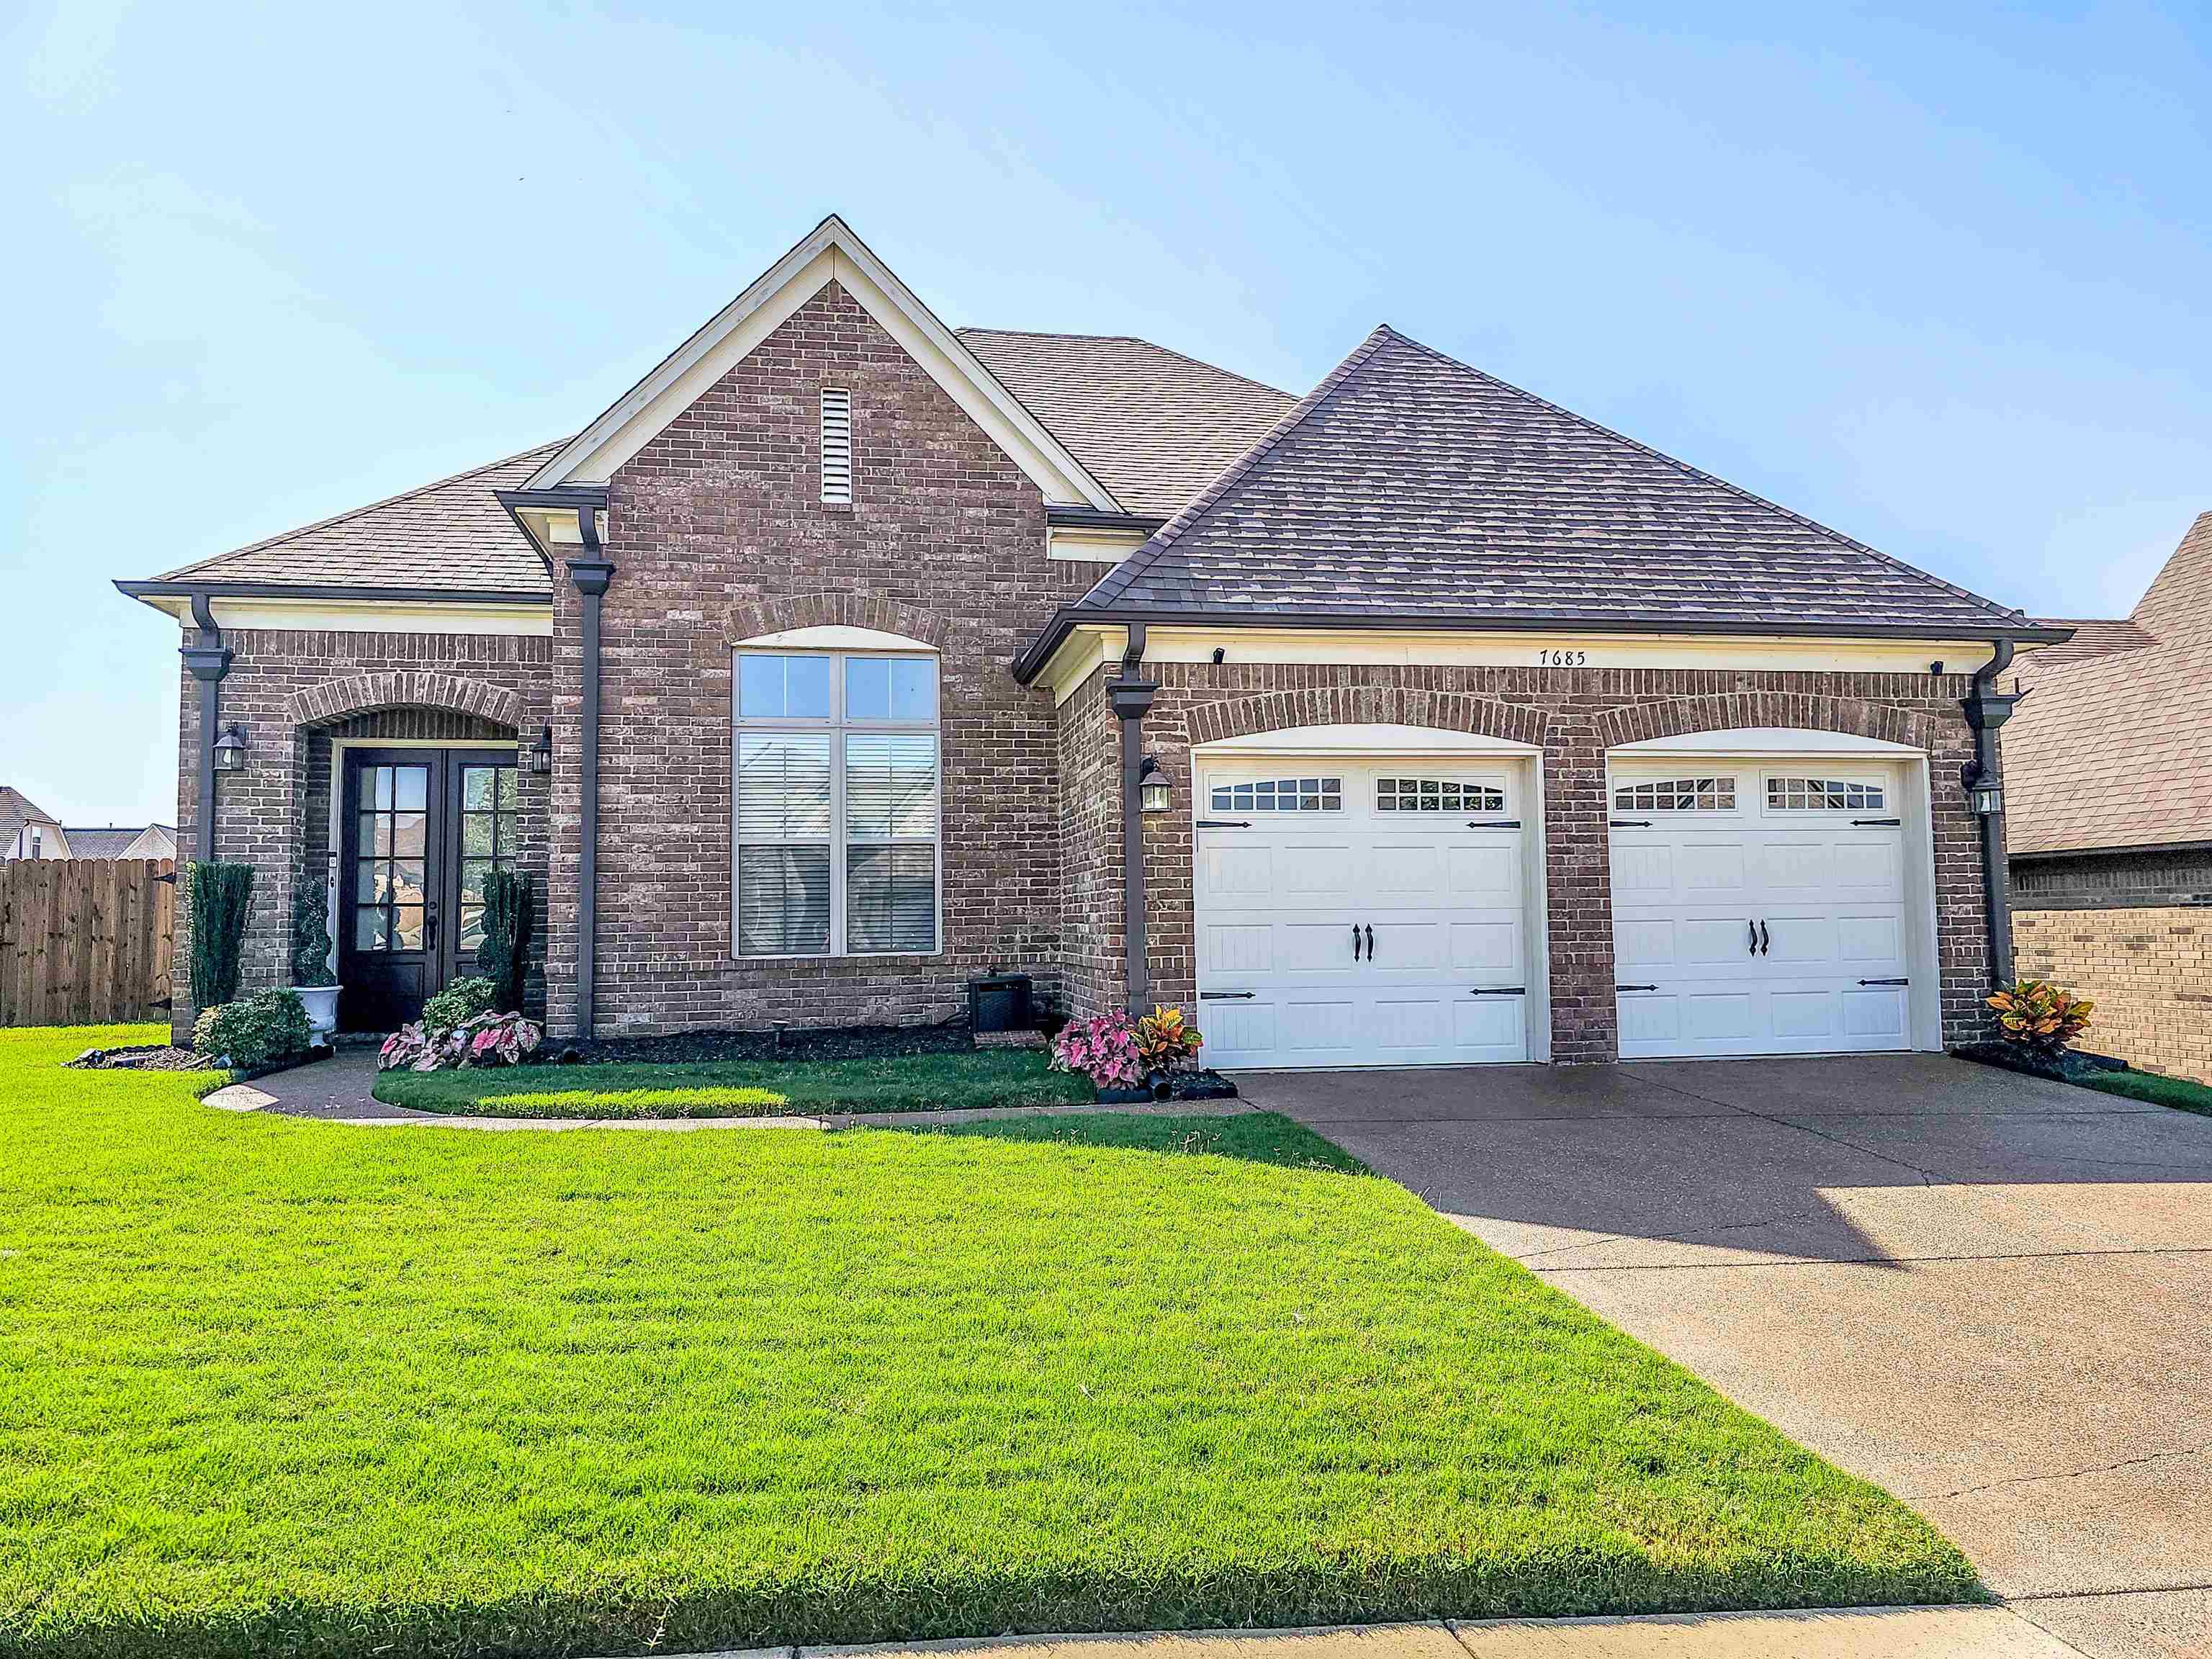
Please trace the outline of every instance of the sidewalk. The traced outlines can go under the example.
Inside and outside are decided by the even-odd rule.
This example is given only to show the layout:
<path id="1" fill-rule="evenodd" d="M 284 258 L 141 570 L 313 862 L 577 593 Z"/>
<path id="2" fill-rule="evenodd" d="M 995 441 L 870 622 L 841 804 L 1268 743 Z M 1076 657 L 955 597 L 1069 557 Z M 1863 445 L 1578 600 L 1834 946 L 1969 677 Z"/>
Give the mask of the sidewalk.
<path id="1" fill-rule="evenodd" d="M 738 1655 L 696 1656 L 695 1659 L 903 1659 L 907 1656 L 974 1655 L 979 1659 L 2080 1659 L 2080 1651 L 2002 1607 L 1874 1608 L 1547 1620 L 1457 1621 L 1295 1631 L 1046 1636 L 855 1647 L 778 1647 Z"/>

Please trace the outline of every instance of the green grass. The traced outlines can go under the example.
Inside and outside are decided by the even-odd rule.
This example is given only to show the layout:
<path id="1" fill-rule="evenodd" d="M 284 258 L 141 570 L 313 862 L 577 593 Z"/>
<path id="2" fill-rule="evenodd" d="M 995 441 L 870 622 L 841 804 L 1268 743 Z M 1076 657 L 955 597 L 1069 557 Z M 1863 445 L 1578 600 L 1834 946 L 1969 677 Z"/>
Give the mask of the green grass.
<path id="1" fill-rule="evenodd" d="M 957 1125 L 920 1127 L 902 1132 L 1007 1140 L 1036 1144 L 1116 1148 L 1187 1155 L 1225 1157 L 1286 1167 L 1364 1175 L 1367 1167 L 1329 1141 L 1289 1118 L 1275 1113 L 1240 1113 L 1227 1116 L 1103 1113 L 1081 1116 L 987 1120 Z"/>
<path id="2" fill-rule="evenodd" d="M 1094 1097 L 1086 1079 L 1048 1069 L 1044 1056 L 1034 1051 L 986 1050 L 882 1058 L 781 1062 L 739 1061 L 686 1064 L 619 1063 L 574 1066 L 541 1065 L 422 1073 L 380 1073 L 372 1092 L 381 1102 L 423 1110 L 470 1115 L 614 1118 L 807 1114 L 834 1111 L 888 1112 L 1085 1103 Z"/>
<path id="3" fill-rule="evenodd" d="M 957 1132 L 432 1134 L 217 1112 L 194 1099 L 204 1076 L 63 1072 L 69 1054 L 135 1032 L 0 1033 L 0 1654 L 50 1656 L 606 1654 L 1024 1631 L 1323 1624 L 1340 1620 L 1948 1600 L 1979 1595 L 1966 1559 L 1894 1499 L 1824 1463 L 1376 1177 L 1181 1152 L 1189 1126 L 1111 1118 Z M 1202 1126 L 1224 1152 L 1291 1138 L 1255 1118 Z"/>
<path id="4" fill-rule="evenodd" d="M 2082 1073 L 2070 1079 L 2099 1091 L 2212 1116 L 2212 1088 L 2190 1079 L 2138 1071 Z"/>

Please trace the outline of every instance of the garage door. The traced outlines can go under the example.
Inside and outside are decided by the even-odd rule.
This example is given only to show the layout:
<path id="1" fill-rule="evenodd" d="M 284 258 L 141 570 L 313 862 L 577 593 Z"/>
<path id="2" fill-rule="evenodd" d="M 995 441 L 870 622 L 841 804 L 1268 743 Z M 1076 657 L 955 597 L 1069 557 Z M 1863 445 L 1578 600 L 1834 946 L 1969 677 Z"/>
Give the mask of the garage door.
<path id="1" fill-rule="evenodd" d="M 1690 767 L 1616 769 L 1612 779 L 1611 858 L 1620 1056 L 1625 1058 L 1886 1050 L 1909 1048 L 1908 915 L 1899 780 L 1893 768 L 1703 760 Z"/>
<path id="2" fill-rule="evenodd" d="M 1197 969 L 1208 1061 L 1221 1067 L 1424 1065 L 1520 1060 L 1528 1058 L 1527 899 L 1518 779 L 1514 767 L 1428 761 L 1328 763 L 1271 760 L 1200 765 L 1194 842 Z"/>

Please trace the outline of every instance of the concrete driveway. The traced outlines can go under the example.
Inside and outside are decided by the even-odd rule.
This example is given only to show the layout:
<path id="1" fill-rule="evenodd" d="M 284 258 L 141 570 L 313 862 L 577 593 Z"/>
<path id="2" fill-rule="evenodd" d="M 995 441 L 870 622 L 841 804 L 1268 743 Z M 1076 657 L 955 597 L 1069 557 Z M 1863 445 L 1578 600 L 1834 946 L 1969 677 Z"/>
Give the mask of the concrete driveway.
<path id="1" fill-rule="evenodd" d="M 1239 1080 L 1252 1103 L 1294 1115 L 1419 1194 L 1443 1213 L 1826 1456 L 1907 1499 L 1965 1547 L 1991 1588 L 2085 1652 L 2109 1656 L 2212 1653 L 2212 1120 L 1938 1057 L 1917 1055 L 1386 1072 L 1245 1073 Z"/>

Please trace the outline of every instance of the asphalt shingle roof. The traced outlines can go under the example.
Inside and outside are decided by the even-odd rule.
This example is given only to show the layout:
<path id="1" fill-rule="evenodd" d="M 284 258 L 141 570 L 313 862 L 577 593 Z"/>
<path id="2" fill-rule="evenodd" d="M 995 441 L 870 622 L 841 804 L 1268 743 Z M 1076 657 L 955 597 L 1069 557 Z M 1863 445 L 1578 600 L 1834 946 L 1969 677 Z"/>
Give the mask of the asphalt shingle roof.
<path id="1" fill-rule="evenodd" d="M 968 328 L 956 332 L 1000 381 L 1133 514 L 1165 517 L 1173 514 L 1268 431 L 1297 401 L 1289 394 L 1134 337 L 1063 335 Z"/>
<path id="2" fill-rule="evenodd" d="M 11 787 L 0 786 L 0 844 L 11 844 L 25 825 L 33 823 L 58 825 L 58 821 Z"/>
<path id="3" fill-rule="evenodd" d="M 2021 678 L 2030 692 L 2000 732 L 2006 792 L 2008 848 L 2014 855 L 2212 841 L 2212 770 L 2204 759 L 2212 738 L 2212 511 L 2199 516 L 2129 619 L 2078 625 L 2075 641 L 2025 657 Z"/>
<path id="4" fill-rule="evenodd" d="M 158 580 L 301 586 L 416 587 L 545 598 L 551 591 L 544 563 L 495 497 L 495 490 L 516 486 L 561 446 L 553 443 L 167 573 Z"/>
<path id="5" fill-rule="evenodd" d="M 2032 626 L 2025 616 L 1960 589 L 1381 326 L 1266 437 L 1079 601 L 1078 611 L 1396 616 L 1612 623 L 1644 618 L 1689 629 L 1714 625 L 1951 629 L 1970 635 Z"/>

